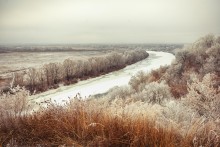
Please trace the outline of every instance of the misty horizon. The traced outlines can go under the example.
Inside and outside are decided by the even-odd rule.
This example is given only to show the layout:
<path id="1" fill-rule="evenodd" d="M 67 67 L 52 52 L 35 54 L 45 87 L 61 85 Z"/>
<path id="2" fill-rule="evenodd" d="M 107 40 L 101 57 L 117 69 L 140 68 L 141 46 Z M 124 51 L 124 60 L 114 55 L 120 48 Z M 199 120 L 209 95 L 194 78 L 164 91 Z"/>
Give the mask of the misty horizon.
<path id="1" fill-rule="evenodd" d="M 134 1 L 116 0 L 109 1 L 105 0 L 96 0 L 92 1 L 84 0 L 66 0 L 65 2 L 60 0 L 40 0 L 36 1 L 32 0 L 0 0 L 0 44 L 7 45 L 17 45 L 33 44 L 37 45 L 60 44 L 141 44 L 166 44 L 173 43 L 182 44 L 191 43 L 200 37 L 209 34 L 220 35 L 220 16 L 219 18 L 220 10 L 218 7 L 220 5 L 220 1 L 216 0 L 193 0 L 195 1 L 187 0 L 183 1 L 179 0 L 138 0 Z"/>

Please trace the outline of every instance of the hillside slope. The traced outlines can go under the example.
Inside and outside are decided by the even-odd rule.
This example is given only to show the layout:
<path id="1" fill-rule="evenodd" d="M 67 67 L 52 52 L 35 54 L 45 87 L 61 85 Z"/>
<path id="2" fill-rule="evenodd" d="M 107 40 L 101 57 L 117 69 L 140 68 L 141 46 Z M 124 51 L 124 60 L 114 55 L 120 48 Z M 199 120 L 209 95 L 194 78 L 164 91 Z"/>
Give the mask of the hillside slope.
<path id="1" fill-rule="evenodd" d="M 129 86 L 113 88 L 105 95 L 84 100 L 78 94 L 71 102 L 66 102 L 65 107 L 62 107 L 51 102 L 48 102 L 48 108 L 42 108 L 42 111 L 34 112 L 30 115 L 30 107 L 27 102 L 28 92 L 24 89 L 19 89 L 14 95 L 6 94 L 1 96 L 0 127 L 0 143 L 3 145 L 29 145 L 60 146 L 58 145 L 68 146 L 72 145 L 79 146 L 163 146 L 168 147 L 191 146 L 196 147 L 200 146 L 217 147 L 220 145 L 220 90 L 219 86 L 220 78 L 220 37 L 216 37 L 211 34 L 200 39 L 189 47 L 183 49 L 176 53 L 176 59 L 171 66 L 163 67 L 148 74 L 141 72 L 131 78 Z"/>

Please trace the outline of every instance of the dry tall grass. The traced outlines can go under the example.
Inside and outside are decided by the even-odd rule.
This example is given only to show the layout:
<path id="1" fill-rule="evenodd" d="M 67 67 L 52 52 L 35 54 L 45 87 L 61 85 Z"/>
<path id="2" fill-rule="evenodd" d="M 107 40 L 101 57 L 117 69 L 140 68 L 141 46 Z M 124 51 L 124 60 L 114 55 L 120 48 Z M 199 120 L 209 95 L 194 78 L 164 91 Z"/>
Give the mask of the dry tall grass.
<path id="1" fill-rule="evenodd" d="M 186 129 L 186 134 L 182 134 L 172 122 L 168 123 L 164 127 L 163 122 L 157 121 L 159 116 L 156 112 L 156 109 L 161 109 L 161 105 L 153 105 L 141 102 L 130 103 L 122 106 L 123 101 L 114 102 L 110 104 L 104 104 L 97 99 L 84 101 L 76 98 L 66 104 L 65 107 L 57 105 L 52 103 L 48 103 L 47 108 L 40 111 L 29 113 L 15 113 L 18 115 L 14 115 L 13 111 L 9 112 L 7 110 L 8 117 L 0 118 L 0 144 L 3 146 L 9 145 L 10 146 L 58 146 L 62 145 L 67 146 L 132 146 L 160 146 L 166 147 L 189 146 L 197 146 L 202 145 L 211 146 L 211 145 L 215 146 L 219 145 L 218 137 L 214 130 L 213 131 L 214 125 L 210 126 L 211 122 L 205 123 L 200 119 L 194 119 L 190 127 Z M 29 108 L 29 106 L 25 104 L 25 108 Z M 7 112 L 1 111 L 1 115 Z"/>
<path id="2" fill-rule="evenodd" d="M 176 146 L 180 139 L 180 137 L 173 133 L 173 130 L 155 129 L 155 123 L 144 118 L 138 118 L 133 119 L 126 116 L 113 116 L 106 112 L 100 111 L 92 114 L 85 111 L 85 107 L 82 103 L 78 103 L 78 105 L 74 108 L 77 110 L 71 109 L 72 110 L 59 108 L 54 108 L 43 113 L 39 113 L 29 116 L 21 116 L 17 118 L 12 119 L 10 127 L 1 126 L 1 141 L 2 145 L 10 144 L 11 145 L 38 145 L 36 144 L 45 145 L 59 145 L 66 144 L 64 145 L 101 146 L 161 146 Z"/>

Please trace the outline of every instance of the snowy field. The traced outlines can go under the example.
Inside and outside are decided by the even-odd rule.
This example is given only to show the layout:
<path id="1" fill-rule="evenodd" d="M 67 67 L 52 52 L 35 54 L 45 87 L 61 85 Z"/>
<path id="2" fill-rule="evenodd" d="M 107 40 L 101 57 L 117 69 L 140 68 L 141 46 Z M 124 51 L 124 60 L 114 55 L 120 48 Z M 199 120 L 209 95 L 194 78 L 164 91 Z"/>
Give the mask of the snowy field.
<path id="1" fill-rule="evenodd" d="M 32 67 L 39 67 L 43 65 L 43 64 L 50 63 L 58 62 L 62 63 L 64 60 L 68 58 L 76 60 L 88 59 L 90 57 L 101 56 L 107 53 L 104 51 L 66 51 L 64 52 L 16 52 L 0 53 L 0 74 L 8 73 L 25 69 Z"/>
<path id="2" fill-rule="evenodd" d="M 175 59 L 175 55 L 168 53 L 164 52 L 146 51 L 149 53 L 149 57 L 146 59 L 126 67 L 126 68 L 104 75 L 94 78 L 89 79 L 84 81 L 81 81 L 76 84 L 68 86 L 62 86 L 57 89 L 51 90 L 48 91 L 37 95 L 31 96 L 30 98 L 35 104 L 35 102 L 40 103 L 50 100 L 59 104 L 61 104 L 74 97 L 80 93 L 81 97 L 85 99 L 86 98 L 87 98 L 91 95 L 101 94 L 106 92 L 110 89 L 116 86 L 120 86 L 127 85 L 132 75 L 134 75 L 139 71 L 143 70 L 141 71 L 149 72 L 153 69 L 156 69 L 164 65 L 169 65 Z"/>

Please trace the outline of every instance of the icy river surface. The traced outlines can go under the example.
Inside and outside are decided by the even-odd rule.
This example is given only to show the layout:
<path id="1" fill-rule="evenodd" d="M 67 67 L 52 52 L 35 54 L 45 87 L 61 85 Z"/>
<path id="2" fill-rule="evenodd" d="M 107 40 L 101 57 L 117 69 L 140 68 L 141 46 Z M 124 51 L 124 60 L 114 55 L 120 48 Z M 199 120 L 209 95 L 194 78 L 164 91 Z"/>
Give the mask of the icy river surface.
<path id="1" fill-rule="evenodd" d="M 106 92 L 110 89 L 116 86 L 120 86 L 127 85 L 129 82 L 130 78 L 138 72 L 141 71 L 149 72 L 153 69 L 156 69 L 164 65 L 170 65 L 171 63 L 175 58 L 176 57 L 172 54 L 164 52 L 148 51 L 147 52 L 149 53 L 149 57 L 145 59 L 134 64 L 128 66 L 120 70 L 112 72 L 108 74 L 104 75 L 94 78 L 88 79 L 83 81 L 79 81 L 79 82 L 73 85 L 67 86 L 62 86 L 56 89 L 50 90 L 46 92 L 32 96 L 30 98 L 36 102 L 42 102 L 46 101 L 50 99 L 55 102 L 58 103 L 62 103 L 70 98 L 72 98 L 78 94 L 80 93 L 80 94 L 82 98 L 86 98 L 90 96 L 91 95 L 101 94 Z"/>

